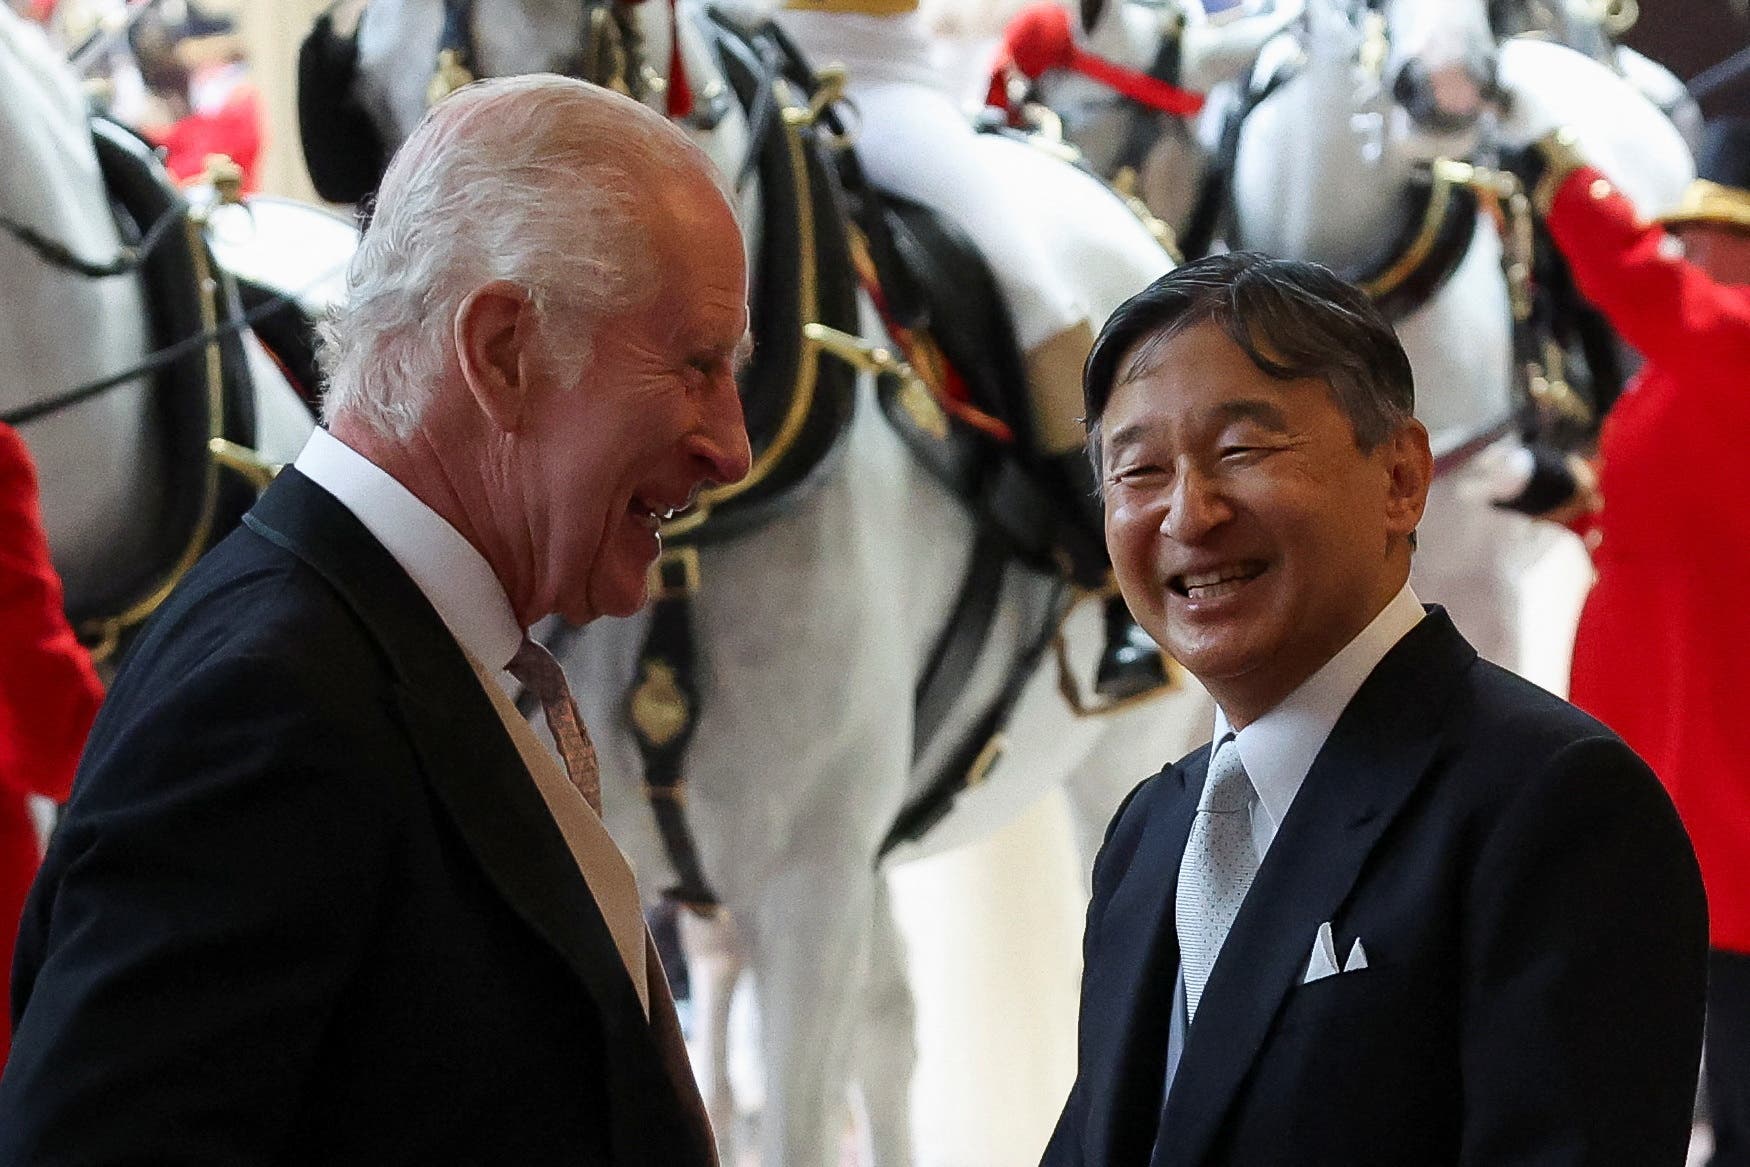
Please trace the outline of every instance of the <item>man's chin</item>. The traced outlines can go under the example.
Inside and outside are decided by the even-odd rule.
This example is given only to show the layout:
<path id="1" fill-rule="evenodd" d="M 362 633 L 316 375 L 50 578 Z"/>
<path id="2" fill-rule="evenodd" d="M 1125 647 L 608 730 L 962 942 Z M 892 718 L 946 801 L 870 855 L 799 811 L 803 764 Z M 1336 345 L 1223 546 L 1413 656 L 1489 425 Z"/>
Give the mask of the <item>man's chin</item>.
<path id="1" fill-rule="evenodd" d="M 603 589 L 600 594 L 592 594 L 587 605 L 588 615 L 582 619 L 573 618 L 567 613 L 567 619 L 576 626 L 600 617 L 625 618 L 634 616 L 647 605 L 650 595 L 646 580 L 641 576 L 637 586 Z"/>

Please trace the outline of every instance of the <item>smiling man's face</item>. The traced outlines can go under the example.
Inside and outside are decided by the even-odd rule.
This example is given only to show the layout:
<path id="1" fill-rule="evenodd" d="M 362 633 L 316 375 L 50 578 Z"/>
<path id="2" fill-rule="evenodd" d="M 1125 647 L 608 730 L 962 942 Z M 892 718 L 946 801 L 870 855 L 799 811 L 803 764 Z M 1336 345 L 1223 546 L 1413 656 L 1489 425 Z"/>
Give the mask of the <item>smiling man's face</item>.
<path id="1" fill-rule="evenodd" d="M 1205 684 L 1237 727 L 1270 710 L 1355 637 L 1402 587 L 1409 572 L 1409 539 L 1426 501 L 1427 434 L 1418 422 L 1409 421 L 1367 453 L 1358 447 L 1353 427 L 1328 384 L 1316 379 L 1285 381 L 1270 378 L 1216 325 L 1205 322 L 1153 347 L 1138 369 L 1127 359 L 1100 419 L 1106 536 L 1118 582 L 1134 615 L 1158 642 Z"/>

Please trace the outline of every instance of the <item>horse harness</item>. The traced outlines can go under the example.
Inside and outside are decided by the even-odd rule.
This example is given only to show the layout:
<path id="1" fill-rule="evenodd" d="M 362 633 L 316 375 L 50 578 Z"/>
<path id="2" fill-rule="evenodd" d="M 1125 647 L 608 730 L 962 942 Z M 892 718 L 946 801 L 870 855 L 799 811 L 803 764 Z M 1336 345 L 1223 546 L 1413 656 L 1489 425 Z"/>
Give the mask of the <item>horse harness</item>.
<path id="1" fill-rule="evenodd" d="M 240 334 L 250 323 L 238 300 L 238 288 L 216 264 L 203 234 L 204 222 L 177 190 L 146 141 L 115 121 L 94 116 L 89 124 L 100 170 L 124 244 L 113 260 L 90 261 L 26 226 L 0 220 L 2 227 L 49 265 L 92 280 L 128 276 L 141 280 L 155 349 L 139 364 L 0 417 L 6 425 L 24 426 L 156 373 L 154 418 L 164 431 L 167 492 L 161 513 L 141 519 L 160 530 L 147 563 L 101 596 L 85 599 L 69 611 L 70 620 L 99 662 L 112 655 L 124 636 L 150 616 L 206 549 L 237 521 L 271 473 L 252 452 L 255 435 L 253 385 Z"/>

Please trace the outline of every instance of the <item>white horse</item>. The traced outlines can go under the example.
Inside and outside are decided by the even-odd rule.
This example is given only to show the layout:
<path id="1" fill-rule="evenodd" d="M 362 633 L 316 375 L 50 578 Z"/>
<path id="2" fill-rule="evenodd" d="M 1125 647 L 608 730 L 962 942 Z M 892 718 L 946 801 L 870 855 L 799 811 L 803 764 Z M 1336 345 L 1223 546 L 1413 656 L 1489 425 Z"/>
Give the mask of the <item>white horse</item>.
<path id="1" fill-rule="evenodd" d="M 1406 196 L 1435 155 L 1468 156 L 1487 130 L 1497 93 L 1561 104 L 1590 154 L 1649 210 L 1673 204 L 1693 175 L 1693 160 L 1673 124 L 1616 73 L 1561 45 L 1532 39 L 1496 43 L 1480 0 L 1390 0 L 1381 18 L 1339 0 L 1309 0 L 1305 33 L 1296 37 L 1280 83 L 1248 115 L 1240 134 L 1232 179 L 1234 244 L 1317 261 L 1349 273 L 1380 272 L 1405 224 Z M 1517 402 L 1508 287 L 1501 268 L 1501 235 L 1487 215 L 1478 217 L 1469 248 L 1443 285 L 1396 323 L 1417 376 L 1419 412 L 1440 448 L 1452 449 L 1512 412 Z M 1486 458 L 1436 476 L 1415 571 L 1420 594 L 1451 606 L 1455 619 L 1484 654 L 1510 667 L 1521 667 L 1521 618 L 1529 598 L 1523 579 L 1535 563 L 1566 537 L 1491 506 Z M 1561 608 L 1577 608 L 1582 582 Z M 1542 681 L 1559 688 L 1560 669 Z"/>
<path id="2" fill-rule="evenodd" d="M 942 732 L 917 759 L 913 696 L 968 567 L 974 519 L 910 453 L 876 406 L 871 382 L 862 378 L 841 462 L 807 497 L 749 536 L 701 547 L 692 620 L 702 655 L 699 723 L 687 757 L 687 806 L 704 870 L 730 911 L 759 987 L 767 1105 L 760 1124 L 764 1163 L 792 1167 L 836 1163 L 859 1029 L 868 1037 L 868 996 L 880 997 L 882 1032 L 866 1046 L 885 1068 L 860 1075 L 876 1163 L 908 1163 L 909 1005 L 897 976 L 898 947 L 883 905 L 876 853 L 898 810 L 943 768 L 953 745 L 1002 685 L 1014 662 L 1053 618 L 1057 581 L 1013 565 L 1003 572 L 994 627 Z M 1102 825 L 1125 788 L 1208 733 L 1209 702 L 1193 684 L 1101 719 L 1076 715 L 1049 660 L 1028 680 L 989 778 L 960 796 L 948 820 L 893 858 L 910 858 L 983 834 L 1065 779 Z M 1030 200 L 1053 269 L 1038 278 L 1062 281 L 1089 306 L 1096 326 L 1123 299 L 1171 265 L 1144 226 L 1092 178 L 1025 144 L 984 136 L 973 145 Z M 632 857 L 648 890 L 665 886 L 670 867 L 639 788 L 642 764 L 624 718 L 650 616 L 590 625 L 564 657 L 597 742 L 611 830 Z M 389 5 L 378 0 L 360 25 L 361 97 L 392 142 L 418 117 L 442 18 L 438 0 Z M 474 59 L 482 75 L 555 68 L 580 40 L 582 16 L 574 2 L 480 3 L 474 15 Z M 701 139 L 730 176 L 739 173 L 749 134 L 740 106 L 716 109 Z M 702 107 L 723 90 L 723 77 L 684 4 L 681 40 L 688 78 Z M 1101 636 L 1097 604 L 1078 608 L 1064 628 L 1073 674 L 1087 676 Z M 729 1137 L 719 1044 L 700 1066 L 723 1138 Z M 646 60 L 668 60 L 667 32 L 644 22 Z M 743 189 L 746 229 L 758 237 L 757 179 Z M 879 336 L 879 321 L 864 303 L 864 335 Z"/>
<path id="3" fill-rule="evenodd" d="M 0 265 L 0 415 L 13 415 L 139 365 L 153 348 L 146 290 L 134 273 L 92 277 L 48 258 L 19 234 L 57 245 L 77 259 L 101 268 L 123 254 L 77 80 L 38 29 L 0 5 L 0 148 L 13 173 L 0 190 Z M 65 583 L 71 612 L 114 616 L 116 606 L 133 606 L 136 618 L 147 612 L 158 573 L 143 566 L 164 561 L 170 539 L 170 576 L 200 547 L 170 516 L 169 442 L 158 421 L 168 390 L 146 375 L 19 425 L 39 469 L 45 523 L 55 563 Z M 284 462 L 294 457 L 311 425 L 309 414 L 283 378 L 252 348 L 256 448 L 267 462 Z M 203 433 L 193 472 L 197 478 L 221 472 L 198 465 L 207 458 Z M 189 247 L 174 228 L 159 246 Z M 214 302 L 209 305 L 221 320 L 226 307 Z"/>
<path id="4" fill-rule="evenodd" d="M 1304 16 L 1305 0 L 1278 0 L 1226 10 L 1213 20 L 1197 0 L 1096 0 L 1082 9 L 1098 15 L 1080 39 L 1088 51 L 1127 68 L 1148 71 L 1174 39 L 1178 83 L 1209 98 L 1203 113 L 1190 121 L 1146 110 L 1095 81 L 1072 72 L 1054 71 L 1036 81 L 1039 98 L 1061 117 L 1064 133 L 1102 174 L 1113 175 L 1126 165 L 1135 170 L 1138 192 L 1156 214 L 1182 233 L 1187 228 L 1209 157 L 1217 150 L 1226 118 L 1239 96 L 1238 87 L 1265 44 Z M 1701 114 L 1679 77 L 1619 41 L 1634 8 L 1611 0 L 1497 0 L 1485 9 L 1462 0 L 1453 6 L 1411 6 L 1388 18 L 1399 28 L 1393 42 L 1472 34 L 1485 22 L 1499 40 L 1521 38 L 1555 41 L 1606 65 L 1666 113 L 1692 148 L 1700 143 Z M 1387 81 L 1401 100 L 1425 99 L 1429 77 L 1412 55 L 1398 51 Z M 976 12 L 979 0 L 962 0 Z M 1393 4 L 1375 6 L 1390 13 Z"/>

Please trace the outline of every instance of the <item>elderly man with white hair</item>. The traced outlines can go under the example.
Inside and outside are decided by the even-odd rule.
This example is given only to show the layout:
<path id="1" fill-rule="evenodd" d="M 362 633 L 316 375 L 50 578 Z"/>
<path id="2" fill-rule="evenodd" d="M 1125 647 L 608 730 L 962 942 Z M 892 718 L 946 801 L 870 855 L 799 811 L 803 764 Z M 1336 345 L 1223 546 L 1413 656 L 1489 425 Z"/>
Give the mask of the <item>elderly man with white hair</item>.
<path id="1" fill-rule="evenodd" d="M 231 535 L 193 570 L 142 635 L 96 723 L 68 809 L 25 913 L 15 980 L 16 1043 L 0 1084 L 0 1161 L 7 1164 L 246 1163 L 697 1165 L 716 1161 L 631 870 L 601 824 L 593 752 L 557 666 L 524 630 L 551 612 L 578 623 L 639 608 L 662 514 L 686 506 L 702 484 L 740 479 L 750 461 L 733 374 L 747 334 L 745 259 L 737 224 L 706 157 L 656 114 L 603 89 L 547 75 L 471 85 L 436 107 L 392 162 L 331 332 L 328 422 Z M 540 696 L 561 757 L 547 752 L 503 695 L 513 675 Z"/>

